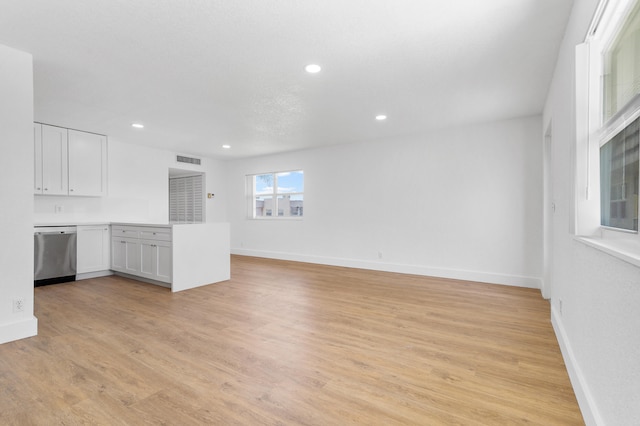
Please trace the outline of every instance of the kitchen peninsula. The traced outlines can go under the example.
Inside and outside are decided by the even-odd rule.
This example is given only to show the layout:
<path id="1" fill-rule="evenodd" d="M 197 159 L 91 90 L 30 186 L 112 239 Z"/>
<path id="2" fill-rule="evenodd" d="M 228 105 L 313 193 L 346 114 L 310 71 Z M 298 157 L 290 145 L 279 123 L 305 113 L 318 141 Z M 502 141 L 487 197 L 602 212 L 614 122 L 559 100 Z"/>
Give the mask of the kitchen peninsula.
<path id="1" fill-rule="evenodd" d="M 107 275 L 116 274 L 169 288 L 174 292 L 185 290 L 230 279 L 230 241 L 229 224 L 221 222 L 166 224 L 132 223 L 65 223 L 65 225 L 77 227 L 77 280 Z M 63 224 L 55 223 L 47 226 L 60 226 Z M 36 229 L 46 224 L 37 224 Z"/>
<path id="2" fill-rule="evenodd" d="M 230 279 L 230 252 L 229 225 L 225 223 L 173 224 L 166 225 L 131 223 L 111 223 L 111 270 L 119 274 L 169 287 L 174 292 Z"/>

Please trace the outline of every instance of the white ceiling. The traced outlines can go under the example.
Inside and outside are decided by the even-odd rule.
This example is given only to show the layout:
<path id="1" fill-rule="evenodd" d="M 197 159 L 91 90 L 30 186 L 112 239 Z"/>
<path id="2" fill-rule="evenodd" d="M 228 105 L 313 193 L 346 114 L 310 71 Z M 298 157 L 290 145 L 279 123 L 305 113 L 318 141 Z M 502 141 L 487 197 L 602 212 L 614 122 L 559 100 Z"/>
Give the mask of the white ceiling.
<path id="1" fill-rule="evenodd" d="M 122 141 L 217 158 L 237 158 L 335 144 L 419 135 L 435 128 L 540 114 L 573 0 L 90 0 L 0 0 L 0 43 L 34 54 L 35 117 L 37 121 L 105 134 Z M 324 69 L 317 75 L 306 74 L 303 67 L 310 63 L 320 64 Z M 383 123 L 373 118 L 382 112 L 390 117 Z M 132 122 L 144 122 L 145 130 L 132 129 Z M 224 143 L 233 146 L 229 151 L 221 148 Z"/>

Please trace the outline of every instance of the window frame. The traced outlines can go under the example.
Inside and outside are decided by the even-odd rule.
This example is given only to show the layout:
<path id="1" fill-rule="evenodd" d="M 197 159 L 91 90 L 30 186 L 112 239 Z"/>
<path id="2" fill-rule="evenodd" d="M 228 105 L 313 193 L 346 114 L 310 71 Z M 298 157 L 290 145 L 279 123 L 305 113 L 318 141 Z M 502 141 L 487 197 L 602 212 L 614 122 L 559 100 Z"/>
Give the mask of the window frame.
<path id="1" fill-rule="evenodd" d="M 289 170 L 271 171 L 246 175 L 246 179 L 248 200 L 248 218 L 254 220 L 302 220 L 304 217 L 304 206 L 301 215 L 277 215 L 280 209 L 278 199 L 281 197 L 301 196 L 304 204 L 304 169 L 293 169 Z M 278 175 L 286 173 L 299 173 L 303 176 L 302 187 L 302 192 L 278 192 Z M 272 211 L 276 213 L 275 215 L 256 215 L 256 202 L 258 196 L 269 197 L 274 201 Z M 273 180 L 272 192 L 268 193 L 256 193 L 256 177 L 266 175 L 271 175 Z"/>
<path id="2" fill-rule="evenodd" d="M 605 87 L 604 83 L 605 63 L 604 56 L 611 47 L 640 0 L 622 0 L 616 3 L 601 0 L 584 43 L 576 47 L 576 129 L 575 186 L 576 202 L 574 235 L 576 239 L 640 267 L 640 231 L 631 230 L 602 225 L 601 211 L 600 164 L 600 148 L 612 140 L 622 131 L 640 117 L 640 94 L 636 94 L 621 108 L 605 121 Z M 638 198 L 638 209 L 640 209 L 640 196 Z M 640 172 L 638 177 L 640 185 Z"/>
<path id="3" fill-rule="evenodd" d="M 613 139 L 640 117 L 640 93 L 636 93 L 628 102 L 609 117 L 605 119 L 606 87 L 604 80 L 606 73 L 606 63 L 604 56 L 609 53 L 632 13 L 639 5 L 639 0 L 624 0 L 608 8 L 608 4 L 604 5 L 595 28 L 590 33 L 592 39 L 597 43 L 598 54 L 594 59 L 598 62 L 599 80 L 597 111 L 599 118 L 598 125 L 599 129 L 598 156 L 602 147 L 615 140 Z M 616 232 L 640 235 L 640 231 L 604 225 L 600 216 L 600 226 L 603 232 Z M 602 188 L 599 189 L 600 207 L 602 208 Z M 601 170 L 598 168 L 598 179 L 601 179 Z M 640 208 L 640 197 L 635 209 Z M 597 108 L 594 104 L 589 108 Z M 637 177 L 640 183 L 640 173 Z"/>

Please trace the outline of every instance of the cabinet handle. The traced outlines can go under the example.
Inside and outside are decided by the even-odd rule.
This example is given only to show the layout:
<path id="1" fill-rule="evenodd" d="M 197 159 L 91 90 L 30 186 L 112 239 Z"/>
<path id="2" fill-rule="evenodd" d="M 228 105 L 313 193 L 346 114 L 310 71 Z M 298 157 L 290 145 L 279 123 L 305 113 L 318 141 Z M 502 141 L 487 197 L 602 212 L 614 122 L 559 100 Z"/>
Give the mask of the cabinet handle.
<path id="1" fill-rule="evenodd" d="M 45 191 L 48 191 L 48 188 L 44 188 Z"/>
<path id="2" fill-rule="evenodd" d="M 124 244 L 125 243 L 127 242 L 124 241 L 119 241 Z"/>
<path id="3" fill-rule="evenodd" d="M 41 190 L 41 188 L 39 187 L 37 187 L 36 190 Z"/>
<path id="4" fill-rule="evenodd" d="M 72 192 L 75 190 L 73 189 L 68 190 L 71 192 Z"/>

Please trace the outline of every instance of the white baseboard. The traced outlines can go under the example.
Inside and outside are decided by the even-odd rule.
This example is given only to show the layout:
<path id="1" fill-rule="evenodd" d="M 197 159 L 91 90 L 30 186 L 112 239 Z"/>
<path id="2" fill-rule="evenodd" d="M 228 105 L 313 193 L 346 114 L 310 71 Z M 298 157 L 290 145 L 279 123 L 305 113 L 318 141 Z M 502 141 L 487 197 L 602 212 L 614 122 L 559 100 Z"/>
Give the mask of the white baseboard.
<path id="1" fill-rule="evenodd" d="M 119 276 L 134 280 L 167 288 L 171 289 L 171 283 L 168 283 L 139 276 L 125 273 L 118 271 L 114 271 L 113 274 Z"/>
<path id="2" fill-rule="evenodd" d="M 563 357 L 576 397 L 586 425 L 589 426 L 600 426 L 604 424 L 580 367 L 576 360 L 575 355 L 566 334 L 561 317 L 555 307 L 551 307 L 551 320 Z"/>
<path id="3" fill-rule="evenodd" d="M 37 333 L 37 318 L 33 316 L 27 318 L 23 318 L 17 321 L 1 325 L 0 326 L 0 344 L 35 336 Z"/>
<path id="4" fill-rule="evenodd" d="M 80 273 L 76 275 L 76 281 L 101 277 L 113 275 L 113 271 L 109 270 L 103 270 L 105 271 L 100 271 L 84 273 Z"/>
<path id="5" fill-rule="evenodd" d="M 539 289 L 541 288 L 541 278 L 463 270 L 440 268 L 427 266 L 399 264 L 352 259 L 337 258 L 286 253 L 243 249 L 231 249 L 231 254 L 311 263 L 355 268 L 426 276 L 487 283 Z"/>

